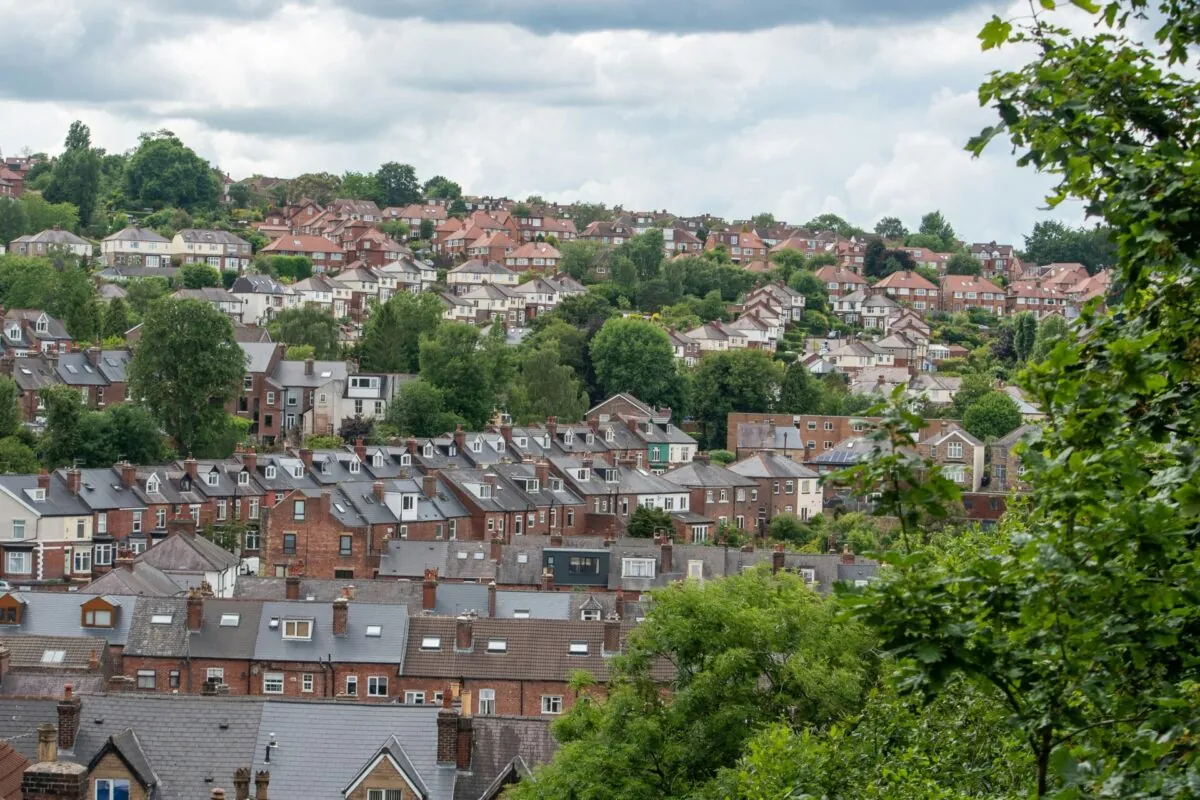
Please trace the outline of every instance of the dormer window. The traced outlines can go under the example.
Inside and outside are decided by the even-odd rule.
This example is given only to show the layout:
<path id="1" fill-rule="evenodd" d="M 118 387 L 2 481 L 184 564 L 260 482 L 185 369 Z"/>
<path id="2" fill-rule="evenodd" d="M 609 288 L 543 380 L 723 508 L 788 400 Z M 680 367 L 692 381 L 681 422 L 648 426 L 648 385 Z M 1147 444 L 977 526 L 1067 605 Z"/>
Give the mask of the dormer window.
<path id="1" fill-rule="evenodd" d="M 614 428 L 608 427 L 605 431 L 605 438 L 606 442 L 613 442 L 615 438 Z"/>
<path id="2" fill-rule="evenodd" d="M 250 481 L 250 477 L 248 472 L 243 471 L 238 474 L 238 486 L 245 486 L 249 485 Z"/>
<path id="3" fill-rule="evenodd" d="M 471 448 L 472 452 L 476 453 L 480 453 L 482 450 L 482 441 L 480 438 L 476 438 L 476 439 L 472 441 Z"/>
<path id="4" fill-rule="evenodd" d="M 407 467 L 411 465 L 411 457 L 407 454 L 402 454 L 399 460 L 400 466 Z M 377 456 L 378 461 L 381 462 L 376 466 L 382 466 L 382 456 Z"/>
<path id="5" fill-rule="evenodd" d="M 432 444 L 427 443 L 423 448 L 423 456 L 427 458 L 432 458 L 434 454 L 434 449 Z"/>
<path id="6" fill-rule="evenodd" d="M 556 492 L 562 491 L 562 480 L 558 478 L 549 478 L 549 490 Z"/>
<path id="7" fill-rule="evenodd" d="M 311 640 L 312 636 L 312 620 L 285 619 L 283 622 L 283 638 L 286 640 Z"/>
<path id="8" fill-rule="evenodd" d="M 453 457 L 457 455 L 457 447 L 451 443 L 448 448 L 448 456 Z"/>
<path id="9" fill-rule="evenodd" d="M 572 445 L 574 441 L 574 431 L 568 430 L 564 435 L 564 444 L 568 445 Z"/>
<path id="10" fill-rule="evenodd" d="M 586 468 L 581 468 L 576 470 L 576 476 L 577 480 L 584 481 L 589 480 L 590 476 L 590 470 Z"/>
<path id="11" fill-rule="evenodd" d="M 373 468 L 382 468 L 384 464 L 384 459 L 382 453 L 376 452 L 372 458 L 372 464 Z M 401 465 L 406 465 L 409 461 L 409 457 L 405 455 L 400 458 Z"/>
<path id="12" fill-rule="evenodd" d="M 331 465 L 331 461 L 327 459 L 321 463 L 321 471 L 322 475 L 330 475 L 332 470 Z"/>
<path id="13" fill-rule="evenodd" d="M 352 474 L 358 474 L 360 471 L 360 463 L 356 457 L 349 462 L 349 472 Z"/>
<path id="14" fill-rule="evenodd" d="M 505 451 L 505 442 L 502 438 L 496 442 L 495 448 L 499 453 Z"/>
<path id="15" fill-rule="evenodd" d="M 265 476 L 267 480 L 273 480 L 276 478 L 277 472 L 275 465 L 268 465 L 265 470 Z"/>
<path id="16" fill-rule="evenodd" d="M 304 477 L 304 468 L 303 464 L 295 466 L 292 471 L 293 478 L 299 479 Z"/>
<path id="17" fill-rule="evenodd" d="M 206 483 L 208 486 L 213 487 L 217 486 L 219 481 L 219 474 L 214 470 L 207 473 L 205 477 Z"/>
<path id="18" fill-rule="evenodd" d="M 156 475 L 152 475 L 147 479 L 146 486 L 146 492 L 149 494 L 155 494 L 159 493 L 160 487 L 160 482 Z"/>
<path id="19" fill-rule="evenodd" d="M 0 624 L 7 625 L 20 625 L 24 603 L 11 593 L 0 596 Z"/>
<path id="20" fill-rule="evenodd" d="M 490 499 L 493 494 L 491 484 L 479 484 L 479 497 L 482 499 Z"/>
<path id="21" fill-rule="evenodd" d="M 48 333 L 48 320 L 44 317 L 42 317 L 37 320 L 36 325 L 36 331 L 39 333 Z"/>
<path id="22" fill-rule="evenodd" d="M 13 340 L 19 341 L 22 337 L 21 336 L 21 330 L 19 325 L 11 325 L 8 330 L 8 337 Z"/>
<path id="23" fill-rule="evenodd" d="M 89 600 L 81 605 L 81 623 L 83 627 L 92 628 L 112 628 L 114 624 L 115 613 L 116 609 L 114 605 L 102 597 L 97 597 Z"/>

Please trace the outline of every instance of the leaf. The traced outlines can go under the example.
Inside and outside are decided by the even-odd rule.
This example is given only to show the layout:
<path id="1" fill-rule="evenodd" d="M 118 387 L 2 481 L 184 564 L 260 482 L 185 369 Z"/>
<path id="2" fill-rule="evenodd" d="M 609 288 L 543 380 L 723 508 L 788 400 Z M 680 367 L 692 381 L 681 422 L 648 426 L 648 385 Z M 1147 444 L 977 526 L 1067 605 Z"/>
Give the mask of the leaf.
<path id="1" fill-rule="evenodd" d="M 1040 4 L 1043 9 L 1050 10 L 1054 10 L 1056 6 L 1055 0 L 1040 0 Z"/>
<path id="2" fill-rule="evenodd" d="M 1071 0 L 1072 4 L 1081 9 L 1093 14 L 1099 12 L 1101 8 L 1099 5 L 1089 0 Z"/>
<path id="3" fill-rule="evenodd" d="M 1012 33 L 1013 26 L 1009 23 L 994 15 L 984 26 L 977 37 L 982 43 L 982 49 L 986 51 L 999 46 L 1008 40 Z"/>
<path id="4" fill-rule="evenodd" d="M 915 646 L 913 650 L 915 656 L 924 663 L 929 664 L 935 663 L 941 660 L 942 656 L 941 649 L 932 643 L 924 642 Z"/>

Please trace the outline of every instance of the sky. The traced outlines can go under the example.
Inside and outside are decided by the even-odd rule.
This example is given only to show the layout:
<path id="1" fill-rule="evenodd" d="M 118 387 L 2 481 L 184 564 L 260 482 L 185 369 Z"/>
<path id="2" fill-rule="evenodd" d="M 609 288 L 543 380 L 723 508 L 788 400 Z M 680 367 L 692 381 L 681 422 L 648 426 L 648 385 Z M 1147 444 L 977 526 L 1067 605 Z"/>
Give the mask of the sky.
<path id="1" fill-rule="evenodd" d="M 0 151 L 59 151 L 71 120 L 88 123 L 95 144 L 115 152 L 132 148 L 139 132 L 167 128 L 236 180 L 257 173 L 287 177 L 310 171 L 372 171 L 385 161 L 412 163 L 422 179 L 439 173 L 459 182 L 467 193 L 596 202 L 633 209 L 742 218 L 766 211 L 797 225 L 828 211 L 868 228 L 884 215 L 898 216 L 914 229 L 924 212 L 939 208 L 965 240 L 1017 243 L 1045 213 L 1049 178 L 1017 167 L 1009 148 L 998 142 L 979 160 L 963 151 L 966 140 L 993 121 L 993 113 L 979 106 L 976 89 L 989 70 L 1019 66 L 1029 54 L 1009 48 L 982 54 L 975 34 L 1002 5 L 972 0 L 260 0 L 0 0 L 8 40 L 21 46 L 0 49 Z M 1076 223 L 1077 209 L 1065 208 L 1054 215 Z"/>

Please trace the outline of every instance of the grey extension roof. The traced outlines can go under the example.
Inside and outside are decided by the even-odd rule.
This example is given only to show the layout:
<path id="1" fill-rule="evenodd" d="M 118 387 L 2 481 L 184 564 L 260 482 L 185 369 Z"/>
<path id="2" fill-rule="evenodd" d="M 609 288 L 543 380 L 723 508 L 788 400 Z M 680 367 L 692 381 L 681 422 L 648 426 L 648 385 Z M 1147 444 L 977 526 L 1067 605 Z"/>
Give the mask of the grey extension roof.
<path id="1" fill-rule="evenodd" d="M 227 231 L 221 230 L 195 229 L 184 229 L 177 232 L 184 242 L 193 243 L 218 244 L 245 246 L 249 246 L 249 243 L 237 236 Z"/>
<path id="2" fill-rule="evenodd" d="M 348 375 L 346 361 L 314 361 L 312 375 L 306 374 L 306 362 L 282 360 L 277 364 L 272 376 L 281 386 L 289 388 L 294 387 L 316 387 L 324 384 L 332 380 L 346 380 Z"/>
<path id="3" fill-rule="evenodd" d="M 122 646 L 126 643 L 133 615 L 139 598 L 131 596 L 108 596 L 109 602 L 117 606 L 113 628 L 87 628 L 82 625 L 81 604 L 94 599 L 94 595 L 81 596 L 75 593 L 37 592 L 9 592 L 24 603 L 19 625 L 0 625 L 1 633 L 55 636 L 90 637 L 107 640 L 110 644 Z"/>
<path id="4" fill-rule="evenodd" d="M 688 487 L 708 488 L 749 487 L 758 486 L 755 481 L 730 470 L 722 466 L 700 461 L 695 461 L 667 473 L 662 477 L 678 485 Z"/>
<path id="5" fill-rule="evenodd" d="M 189 633 L 186 624 L 187 599 L 180 597 L 167 598 L 144 598 L 135 613 L 125 652 L 131 655 L 172 658 L 188 656 L 200 658 L 251 660 L 254 656 L 263 603 L 254 601 L 203 598 L 201 631 Z M 171 616 L 170 623 L 157 624 L 152 621 L 156 615 Z M 224 617 L 233 622 L 236 616 L 236 624 L 222 624 Z"/>
<path id="6" fill-rule="evenodd" d="M 490 559 L 490 543 L 465 541 L 422 541 L 393 539 L 388 541 L 388 549 L 381 557 L 380 576 L 422 579 L 426 568 L 437 568 L 441 578 L 464 580 L 490 580 L 496 577 L 495 564 Z"/>
<path id="7" fill-rule="evenodd" d="M 182 594 L 185 588 L 174 581 L 165 573 L 150 564 L 141 563 L 114 568 L 81 589 L 79 594 L 106 595 L 111 594 L 156 597 L 170 597 Z"/>
<path id="8" fill-rule="evenodd" d="M 88 468 L 80 470 L 80 490 L 79 498 L 91 509 L 99 511 L 122 509 L 145 509 L 146 505 L 135 491 L 121 484 L 119 471 L 109 467 L 102 468 Z M 65 481 L 66 469 L 61 468 L 54 474 Z"/>
<path id="9" fill-rule="evenodd" d="M 405 654 L 408 620 L 407 606 L 400 604 L 349 603 L 346 636 L 335 636 L 332 632 L 333 604 L 301 601 L 270 601 L 264 602 L 254 650 L 256 659 L 284 661 L 297 660 L 311 661 L 331 657 L 334 662 L 393 664 L 402 669 Z M 313 621 L 311 640 L 283 640 L 283 619 L 307 619 Z M 381 636 L 367 637 L 367 626 L 380 626 Z M 276 621 L 275 627 L 271 626 L 272 619 Z"/>
<path id="10" fill-rule="evenodd" d="M 147 563 L 167 573 L 187 573 L 222 572 L 239 563 L 236 556 L 203 536 L 187 531 L 178 531 L 152 546 L 135 559 L 135 563 Z"/>
<path id="11" fill-rule="evenodd" d="M 526 612 L 529 618 L 542 619 L 572 619 L 572 602 L 574 593 L 564 592 L 519 591 L 498 591 L 496 598 L 496 610 L 495 614 L 496 618 L 515 617 L 517 611 Z"/>

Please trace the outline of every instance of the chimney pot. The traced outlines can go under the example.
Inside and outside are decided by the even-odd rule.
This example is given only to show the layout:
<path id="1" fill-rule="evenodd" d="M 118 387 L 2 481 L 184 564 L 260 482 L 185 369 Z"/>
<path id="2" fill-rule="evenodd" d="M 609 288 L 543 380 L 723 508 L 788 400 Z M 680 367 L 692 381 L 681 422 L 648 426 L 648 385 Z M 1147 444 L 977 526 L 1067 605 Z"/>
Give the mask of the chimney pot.
<path id="1" fill-rule="evenodd" d="M 71 468 L 66 471 L 66 479 L 68 491 L 74 495 L 78 495 L 80 490 L 81 482 L 81 474 L 79 470 L 75 468 Z"/>
<path id="2" fill-rule="evenodd" d="M 133 465 L 126 461 L 120 465 L 121 481 L 122 485 L 129 490 L 136 487 L 136 466 Z"/>
<path id="3" fill-rule="evenodd" d="M 270 776 L 269 771 L 258 771 L 255 775 L 255 796 L 256 800 L 269 800 L 268 795 L 268 791 Z"/>
<path id="4" fill-rule="evenodd" d="M 385 484 L 380 481 L 373 482 L 373 493 L 378 500 L 382 502 L 385 496 Z"/>
<path id="5" fill-rule="evenodd" d="M 249 791 L 249 787 L 251 779 L 251 770 L 247 766 L 236 769 L 234 777 L 235 800 L 249 800 L 250 796 Z"/>
<path id="6" fill-rule="evenodd" d="M 427 474 L 422 477 L 422 492 L 427 498 L 432 499 L 436 496 L 437 490 L 437 478 L 436 474 Z"/>
<path id="7" fill-rule="evenodd" d="M 219 788 L 215 788 L 211 790 L 210 796 L 210 800 L 226 800 L 226 793 L 224 789 Z"/>
<path id="8" fill-rule="evenodd" d="M 847 543 L 843 548 L 841 556 L 841 562 L 844 564 L 854 564 L 857 558 Z"/>
<path id="9" fill-rule="evenodd" d="M 254 448 L 250 446 L 243 455 L 242 460 L 243 465 L 249 472 L 254 473 L 257 471 L 257 454 Z"/>
<path id="10" fill-rule="evenodd" d="M 39 763 L 52 763 L 57 761 L 57 731 L 53 724 L 46 723 L 38 727 L 38 743 L 37 758 Z"/>
<path id="11" fill-rule="evenodd" d="M 493 619 L 496 616 L 497 594 L 496 582 L 494 580 L 489 582 L 488 587 L 488 616 Z"/>

